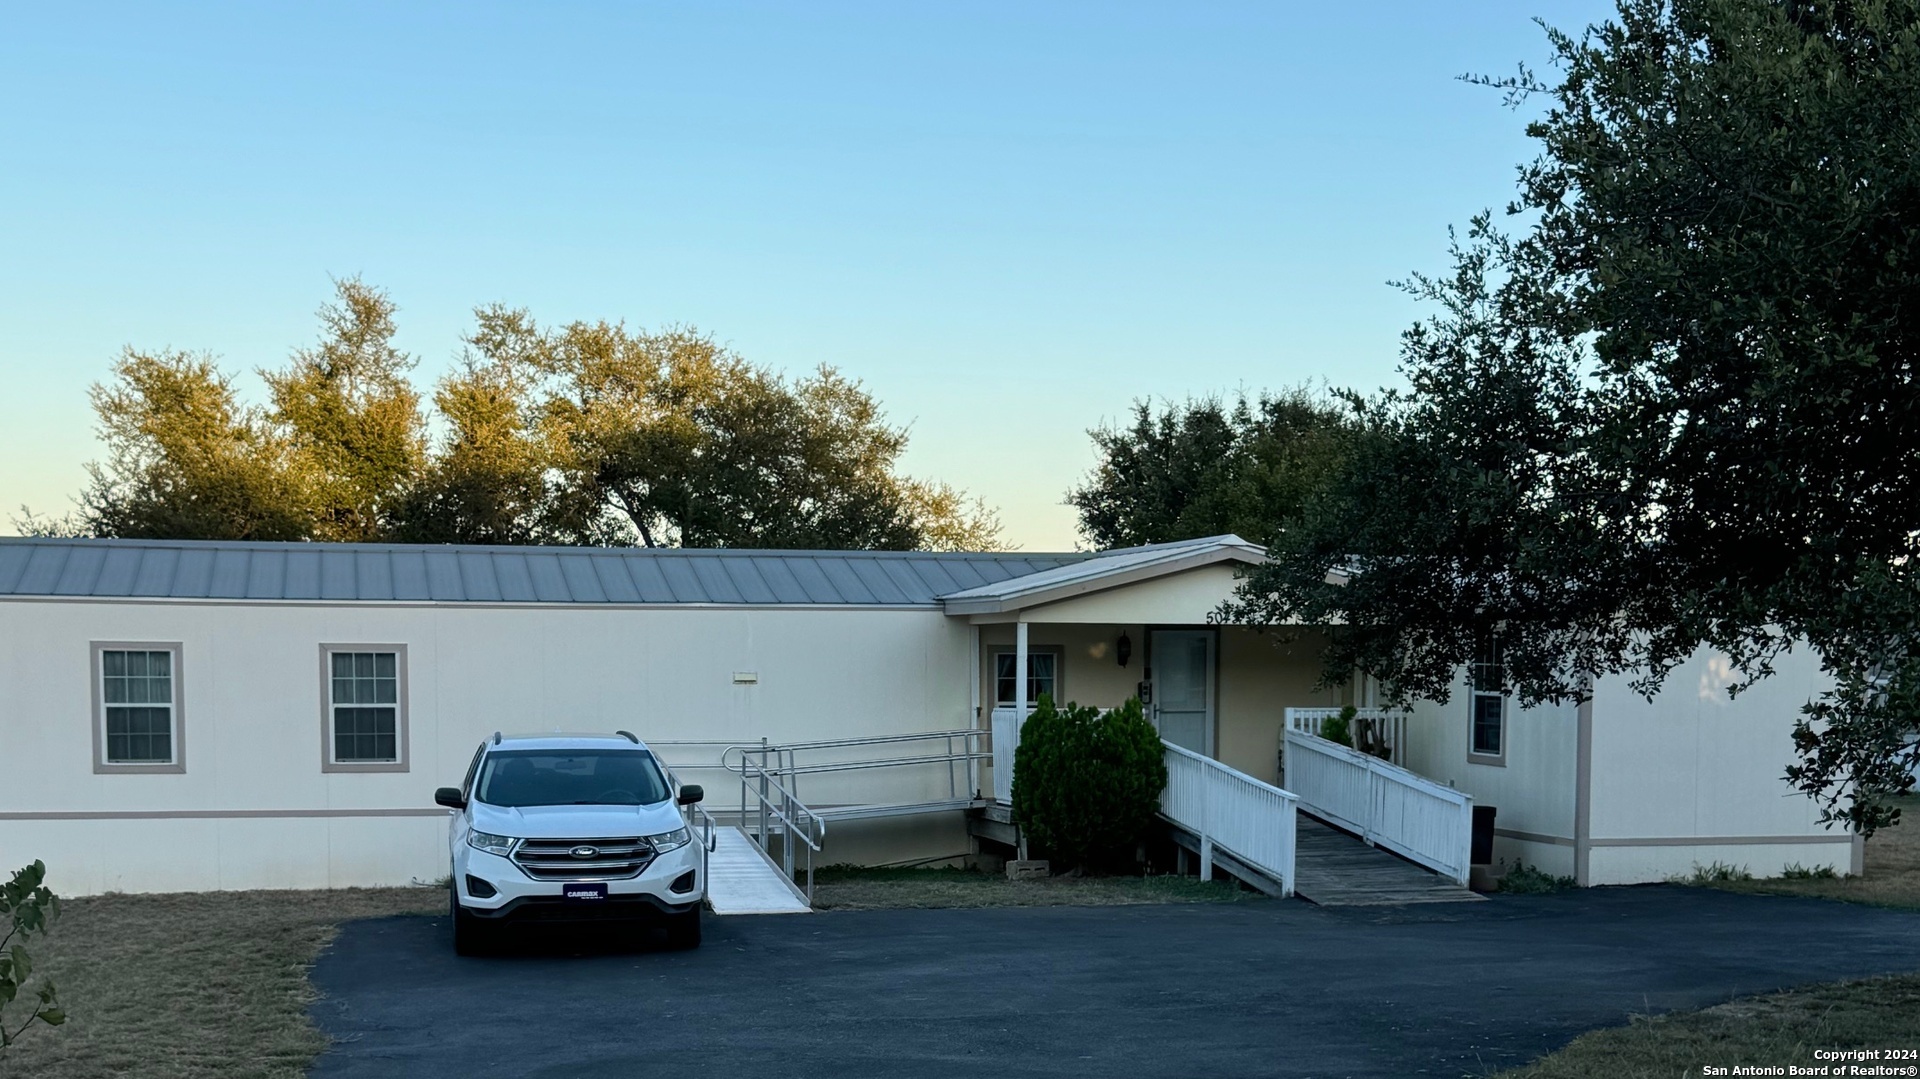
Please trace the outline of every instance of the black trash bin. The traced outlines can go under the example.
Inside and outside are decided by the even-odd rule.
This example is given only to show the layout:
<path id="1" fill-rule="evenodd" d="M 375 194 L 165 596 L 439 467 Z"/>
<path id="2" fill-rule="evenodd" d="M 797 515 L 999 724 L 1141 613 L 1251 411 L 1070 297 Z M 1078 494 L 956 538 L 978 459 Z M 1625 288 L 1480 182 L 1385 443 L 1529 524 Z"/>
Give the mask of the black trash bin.
<path id="1" fill-rule="evenodd" d="M 1496 807 L 1485 805 L 1474 805 L 1472 811 L 1470 864 L 1475 865 L 1491 865 L 1493 861 L 1493 853 Z"/>

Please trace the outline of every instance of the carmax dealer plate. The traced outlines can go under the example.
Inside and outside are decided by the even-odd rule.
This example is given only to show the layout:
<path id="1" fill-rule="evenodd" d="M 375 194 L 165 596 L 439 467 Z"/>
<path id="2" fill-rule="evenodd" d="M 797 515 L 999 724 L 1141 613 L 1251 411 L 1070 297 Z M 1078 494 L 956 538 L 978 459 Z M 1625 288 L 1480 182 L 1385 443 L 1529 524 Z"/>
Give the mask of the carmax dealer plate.
<path id="1" fill-rule="evenodd" d="M 608 885 L 604 882 L 567 883 L 563 888 L 563 898 L 568 901 L 580 901 L 589 902 L 606 900 L 608 896 Z"/>

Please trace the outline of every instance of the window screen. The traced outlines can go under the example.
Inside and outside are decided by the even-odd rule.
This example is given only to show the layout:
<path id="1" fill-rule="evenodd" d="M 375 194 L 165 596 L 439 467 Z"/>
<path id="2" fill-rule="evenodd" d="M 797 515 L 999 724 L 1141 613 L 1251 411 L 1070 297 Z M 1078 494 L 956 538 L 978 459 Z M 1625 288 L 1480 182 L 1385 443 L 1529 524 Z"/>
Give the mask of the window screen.
<path id="1" fill-rule="evenodd" d="M 389 763 L 399 761 L 398 655 L 393 652 L 330 652 L 330 713 L 332 721 L 331 742 L 335 763 Z"/>
<path id="2" fill-rule="evenodd" d="M 104 756 L 106 764 L 172 764 L 175 759 L 175 717 L 176 711 L 174 657 L 170 650 L 101 650 Z"/>

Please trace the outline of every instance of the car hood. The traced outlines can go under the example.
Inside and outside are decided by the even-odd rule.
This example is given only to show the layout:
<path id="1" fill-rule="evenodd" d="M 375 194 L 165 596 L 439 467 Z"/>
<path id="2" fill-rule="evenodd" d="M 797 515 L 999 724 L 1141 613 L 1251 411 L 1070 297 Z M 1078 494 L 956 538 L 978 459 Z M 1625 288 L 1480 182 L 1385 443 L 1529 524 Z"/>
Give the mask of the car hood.
<path id="1" fill-rule="evenodd" d="M 644 806 L 601 805 L 573 805 L 508 808 L 477 802 L 472 804 L 472 826 L 475 830 L 516 838 L 613 838 L 659 834 L 683 827 L 685 823 L 676 805 L 671 800 Z"/>

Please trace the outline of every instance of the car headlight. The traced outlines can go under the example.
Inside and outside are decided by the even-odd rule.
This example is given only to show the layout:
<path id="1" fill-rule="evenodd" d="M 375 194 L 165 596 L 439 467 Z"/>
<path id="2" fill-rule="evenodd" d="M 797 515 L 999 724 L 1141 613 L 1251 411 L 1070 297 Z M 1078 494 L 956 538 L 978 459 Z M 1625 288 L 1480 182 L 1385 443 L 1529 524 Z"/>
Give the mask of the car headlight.
<path id="1" fill-rule="evenodd" d="M 503 857 L 508 857 L 517 839 L 478 831 L 470 831 L 468 839 L 469 844 L 477 849 Z"/>
<path id="2" fill-rule="evenodd" d="M 665 853 L 679 848 L 688 844 L 691 838 L 689 830 L 683 827 L 669 832 L 648 836 L 647 839 L 657 853 Z"/>

